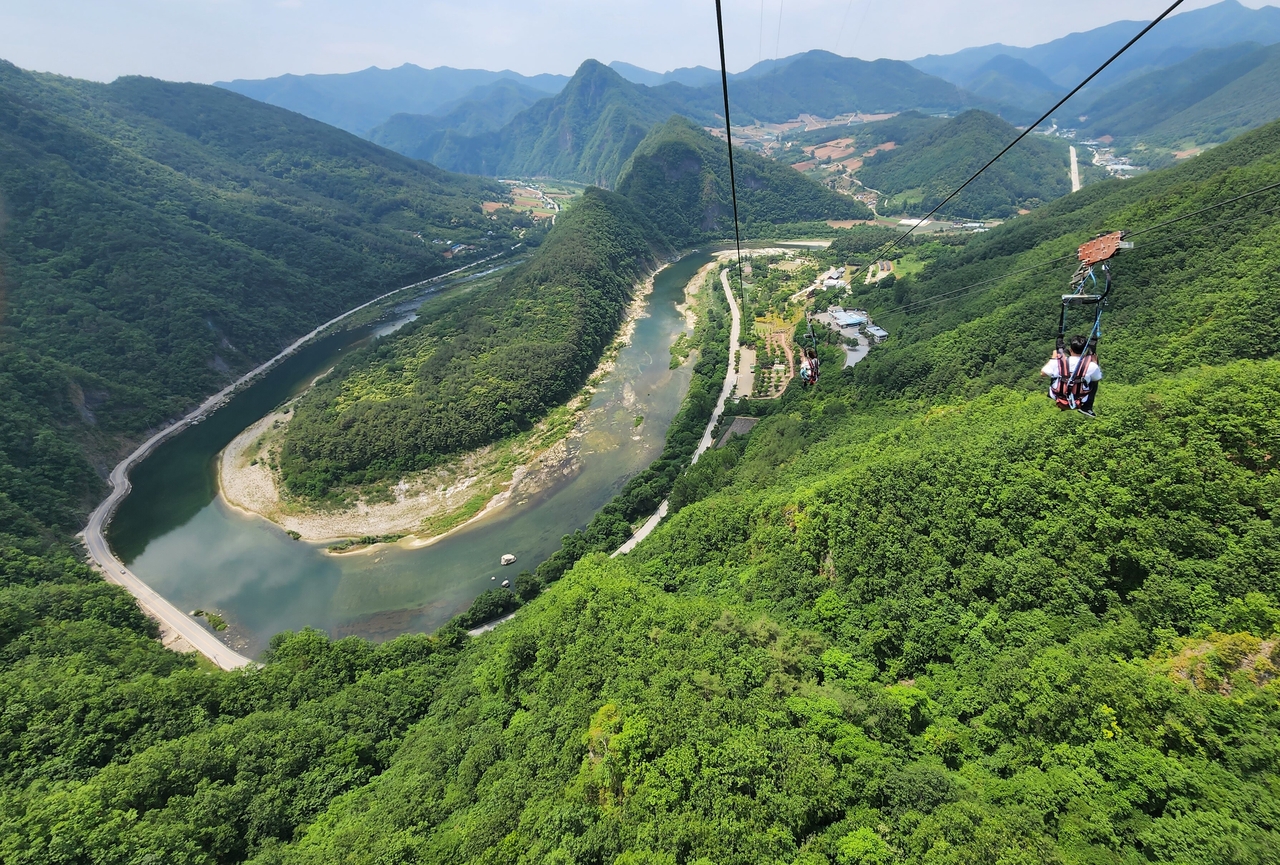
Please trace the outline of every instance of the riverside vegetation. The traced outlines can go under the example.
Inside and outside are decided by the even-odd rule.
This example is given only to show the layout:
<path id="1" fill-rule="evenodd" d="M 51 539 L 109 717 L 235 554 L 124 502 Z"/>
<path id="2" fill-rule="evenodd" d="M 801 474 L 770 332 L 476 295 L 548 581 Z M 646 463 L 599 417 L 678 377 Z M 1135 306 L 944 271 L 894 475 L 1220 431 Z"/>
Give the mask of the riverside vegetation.
<path id="1" fill-rule="evenodd" d="M 92 466 L 113 462 L 122 443 L 170 420 L 315 325 L 377 294 L 454 267 L 432 241 L 442 236 L 474 244 L 476 257 L 515 245 L 517 232 L 531 230 L 529 222 L 513 215 L 485 218 L 480 203 L 505 193 L 499 184 L 455 175 L 397 156 L 330 127 L 216 88 L 127 77 L 109 85 L 28 73 L 0 61 L 0 185 L 5 222 L 0 227 L 0 265 L 4 278 L 0 359 L 0 462 L 4 476 L 0 523 L 24 538 L 71 532 L 102 486 Z"/>
<path id="2" fill-rule="evenodd" d="M 7 862 L 276 862 L 887 863 L 1269 863 L 1280 848 L 1280 703 L 1278 699 L 1280 436 L 1280 311 L 1274 286 L 1280 229 L 1272 215 L 1203 230 L 1218 221 L 1268 209 L 1260 197 L 1190 219 L 1125 254 L 1104 356 L 1107 373 L 1097 422 L 1055 411 L 1032 376 L 1050 349 L 1062 268 L 949 296 L 971 283 L 1062 256 L 1100 229 L 1144 226 L 1280 179 L 1280 126 L 1272 124 L 1183 165 L 1131 181 L 1100 183 L 953 249 L 931 246 L 924 270 L 857 298 L 887 323 L 905 302 L 940 300 L 890 324 L 895 336 L 850 373 L 828 372 L 816 388 L 790 390 L 753 432 L 682 473 L 671 465 L 635 487 L 631 507 L 649 506 L 671 476 L 680 509 L 630 556 L 608 560 L 599 541 L 625 529 L 626 501 L 536 571 L 545 585 L 507 626 L 471 641 L 455 626 L 378 645 L 306 631 L 276 637 L 261 669 L 222 674 L 162 649 L 132 600 L 73 560 L 61 525 L 5 520 L 0 595 L 0 858 Z M 56 448 L 71 406 L 25 438 L 41 463 L 5 465 L 5 489 L 61 490 L 78 451 Z M 31 394 L 52 364 L 17 366 Z M 721 358 L 701 357 L 713 401 Z"/>
<path id="3" fill-rule="evenodd" d="M 662 254 L 721 236 L 732 224 L 727 158 L 713 137 L 678 117 L 652 130 L 628 163 L 617 193 L 591 188 L 565 211 L 536 256 L 492 287 L 426 306 L 419 320 L 389 339 L 350 356 L 299 402 L 282 438 L 280 476 L 287 491 L 302 500 L 349 498 L 361 487 L 432 467 L 448 456 L 480 447 L 528 429 L 579 389 L 616 333 L 634 285 Z M 824 188 L 794 171 L 753 154 L 740 152 L 743 184 L 739 210 L 751 233 L 763 234 L 792 223 L 871 215 L 864 204 Z"/>
<path id="4" fill-rule="evenodd" d="M 354 354 L 299 402 L 287 429 L 281 454 L 281 476 L 291 493 L 319 498 L 338 485 L 361 484 L 429 467 L 448 455 L 473 449 L 528 427 L 579 389 L 618 328 L 635 282 L 667 247 L 650 222 L 622 196 L 592 188 L 565 213 L 535 258 L 492 286 L 434 306 L 394 339 Z"/>

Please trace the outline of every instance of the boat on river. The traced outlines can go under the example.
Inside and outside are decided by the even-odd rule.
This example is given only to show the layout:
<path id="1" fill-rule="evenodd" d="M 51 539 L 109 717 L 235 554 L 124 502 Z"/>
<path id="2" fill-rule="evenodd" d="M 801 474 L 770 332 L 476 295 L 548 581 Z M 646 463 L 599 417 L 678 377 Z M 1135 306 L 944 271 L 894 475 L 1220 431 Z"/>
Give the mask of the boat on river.
<path id="1" fill-rule="evenodd" d="M 505 566 L 510 565 L 516 562 L 516 556 L 512 554 L 508 553 L 503 555 L 500 560 L 501 565 Z"/>

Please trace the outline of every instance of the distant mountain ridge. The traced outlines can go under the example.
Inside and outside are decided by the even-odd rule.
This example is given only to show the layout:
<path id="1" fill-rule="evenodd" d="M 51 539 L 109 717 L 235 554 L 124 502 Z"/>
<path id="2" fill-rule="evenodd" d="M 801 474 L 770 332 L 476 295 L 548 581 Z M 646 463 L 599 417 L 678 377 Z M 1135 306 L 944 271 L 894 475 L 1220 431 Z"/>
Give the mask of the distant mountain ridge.
<path id="1" fill-rule="evenodd" d="M 774 68 L 757 74 L 736 76 L 730 87 L 731 107 L 743 115 L 769 122 L 785 122 L 806 113 L 828 118 L 851 112 L 888 113 L 915 109 L 929 113 L 952 112 L 974 107 L 998 107 L 936 76 L 924 73 L 906 62 L 884 59 L 869 61 L 840 56 L 823 50 L 814 50 L 786 59 Z"/>
<path id="2" fill-rule="evenodd" d="M 612 187 L 637 146 L 653 128 L 677 114 L 705 127 L 724 123 L 720 83 L 695 88 L 673 81 L 653 88 L 629 81 L 612 68 L 590 59 L 583 64 L 562 91 L 520 111 L 500 130 L 473 135 L 445 128 L 436 120 L 398 117 L 374 131 L 375 139 L 403 153 L 455 171 L 494 176 L 552 176 Z M 814 50 L 773 65 L 753 77 L 738 76 L 729 88 L 734 118 L 783 121 L 807 112 L 828 116 L 857 112 L 898 112 L 918 109 L 928 112 L 951 112 L 977 106 L 995 110 L 997 106 L 897 60 L 863 61 Z"/>
<path id="3" fill-rule="evenodd" d="M 257 80 L 239 79 L 214 85 L 267 103 L 288 109 L 362 136 L 395 114 L 432 114 L 478 87 L 506 79 L 549 95 L 558 92 L 568 80 L 568 76 L 549 74 L 525 76 L 510 70 L 495 71 L 441 67 L 429 69 L 407 63 L 392 69 L 373 67 L 353 73 L 289 75 Z"/>
<path id="4" fill-rule="evenodd" d="M 396 114 L 367 133 L 368 139 L 380 145 L 415 158 L 426 142 L 450 130 L 462 135 L 476 135 L 497 130 L 510 121 L 515 115 L 544 98 L 545 93 L 506 78 L 493 83 L 476 87 L 461 98 L 442 107 L 434 114 Z"/>
<path id="5" fill-rule="evenodd" d="M 717 69 L 711 69 L 703 66 L 683 67 L 663 73 L 658 73 L 621 61 L 613 61 L 607 65 L 630 82 L 652 87 L 670 83 L 677 83 L 692 87 L 701 87 L 716 83 L 721 80 L 721 72 Z"/>
<path id="6" fill-rule="evenodd" d="M 1121 57 L 1090 86 L 1093 94 L 1143 72 L 1174 65 L 1204 48 L 1220 48 L 1249 40 L 1266 45 L 1280 43 L 1280 8 L 1269 6 L 1251 10 L 1235 0 L 1224 0 L 1216 5 L 1174 15 L 1160 24 Z M 967 86 L 979 68 L 1000 54 L 1028 63 L 1061 87 L 1072 87 L 1140 31 L 1147 22 L 1126 20 L 1071 34 L 1049 42 L 1025 48 L 997 43 L 965 49 L 948 55 L 926 55 L 910 62 L 918 69 L 961 86 Z"/>

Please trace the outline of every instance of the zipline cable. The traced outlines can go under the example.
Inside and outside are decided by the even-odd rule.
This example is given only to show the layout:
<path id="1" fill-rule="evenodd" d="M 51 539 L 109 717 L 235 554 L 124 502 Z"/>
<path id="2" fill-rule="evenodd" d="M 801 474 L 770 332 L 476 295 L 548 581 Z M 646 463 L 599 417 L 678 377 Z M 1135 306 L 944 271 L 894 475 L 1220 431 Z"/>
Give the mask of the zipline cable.
<path id="1" fill-rule="evenodd" d="M 1126 238 L 1147 233 L 1236 202 L 1280 187 L 1280 181 L 1241 194 L 1198 209 L 1190 213 L 1148 227 L 1125 233 Z M 886 312 L 897 312 L 919 304 L 928 304 L 940 298 L 944 299 L 1003 279 L 1012 277 L 1072 258 L 1072 253 L 1036 265 L 946 292 L 929 299 L 915 302 L 892 309 Z M 1233 223 L 1253 216 L 1264 215 L 1272 212 L 1274 209 L 1254 213 L 1194 229 L 1190 233 Z M 1186 234 L 1155 241 L 1162 243 Z"/>
<path id="2" fill-rule="evenodd" d="M 854 0 L 849 0 L 844 14 L 841 21 L 841 25 L 838 32 L 834 47 L 834 53 L 839 54 L 839 46 Z"/>
<path id="3" fill-rule="evenodd" d="M 856 50 L 867 19 L 872 0 L 866 0 L 858 26 L 854 33 L 854 37 L 850 50 L 850 57 L 856 57 Z"/>
<path id="4" fill-rule="evenodd" d="M 903 312 L 909 313 L 957 299 L 987 285 L 1040 269 L 1046 266 L 1074 258 L 1075 254 L 1069 254 L 1058 258 L 949 291 L 939 295 L 882 311 L 878 315 L 887 315 Z M 1181 239 L 1193 234 L 1229 225 L 1267 215 L 1280 211 L 1280 204 L 1278 206 L 1192 229 L 1169 237 L 1157 239 L 1143 246 L 1143 250 L 1149 249 L 1153 246 Z M 1133 234 L 1144 233 L 1173 223 L 1171 222 L 1149 227 Z M 1221 202 L 1218 207 L 1240 198 Z"/>
<path id="5" fill-rule="evenodd" d="M 1192 212 L 1134 232 L 1126 232 L 1126 238 L 1136 236 L 1168 226 L 1203 213 L 1273 189 L 1280 188 L 1280 181 L 1214 204 Z"/>
<path id="6" fill-rule="evenodd" d="M 913 225 L 903 234 L 878 253 L 877 257 L 884 255 L 896 247 L 916 230 L 922 223 L 927 221 L 941 209 L 1054 113 L 1149 32 L 1182 4 L 1185 0 L 1175 0 L 1161 15 L 1152 21 L 1141 31 L 1046 112 L 1034 123 L 1030 125 L 1000 152 L 950 194 L 931 211 Z"/>
<path id="7" fill-rule="evenodd" d="M 739 283 L 742 289 L 744 314 L 746 307 L 746 296 L 745 281 L 743 277 L 742 258 L 738 208 L 736 192 L 736 176 L 733 155 L 725 45 L 721 0 L 716 0 L 716 12 L 722 76 L 722 83 L 732 200 Z"/>

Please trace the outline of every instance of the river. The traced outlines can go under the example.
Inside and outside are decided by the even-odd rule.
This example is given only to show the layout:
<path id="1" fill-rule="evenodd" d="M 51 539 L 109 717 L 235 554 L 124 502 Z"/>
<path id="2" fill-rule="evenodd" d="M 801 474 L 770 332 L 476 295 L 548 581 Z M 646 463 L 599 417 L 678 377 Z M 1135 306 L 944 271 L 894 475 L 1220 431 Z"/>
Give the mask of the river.
<path id="1" fill-rule="evenodd" d="M 676 307 L 689 280 L 711 256 L 696 252 L 660 272 L 632 339 L 592 400 L 580 445 L 580 471 L 536 495 L 515 502 L 433 544 L 416 550 L 392 545 L 361 554 L 330 556 L 323 546 L 294 541 L 273 523 L 232 510 L 217 493 L 216 456 L 240 431 L 298 392 L 346 352 L 408 320 L 423 299 L 399 305 L 388 319 L 318 340 L 291 356 L 204 421 L 165 442 L 131 472 L 132 490 L 120 507 L 107 533 L 113 548 L 131 570 L 179 608 L 217 611 L 229 624 L 224 639 L 241 653 L 258 656 L 277 632 L 314 626 L 338 637 L 354 634 L 381 641 L 406 632 L 432 631 L 469 606 L 477 595 L 543 560 L 558 548 L 562 536 L 582 527 L 635 474 L 659 456 L 668 427 L 682 401 L 691 377 L 691 364 L 669 370 L 670 346 L 688 326 Z M 503 568 L 498 561 L 505 552 L 518 556 L 517 565 Z"/>

